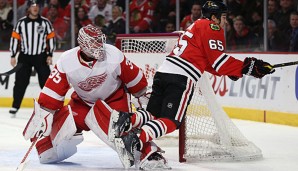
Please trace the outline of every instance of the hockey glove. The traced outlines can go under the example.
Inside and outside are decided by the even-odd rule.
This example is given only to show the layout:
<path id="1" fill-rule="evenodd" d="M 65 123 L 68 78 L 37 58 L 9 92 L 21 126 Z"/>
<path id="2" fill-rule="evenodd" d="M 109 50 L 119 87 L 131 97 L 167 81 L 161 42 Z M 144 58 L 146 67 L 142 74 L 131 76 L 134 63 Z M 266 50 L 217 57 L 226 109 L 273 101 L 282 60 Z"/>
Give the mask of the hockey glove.
<path id="1" fill-rule="evenodd" d="M 132 103 L 136 109 L 144 108 L 145 109 L 147 105 L 151 95 L 151 93 L 146 93 L 142 95 L 143 96 L 133 98 L 131 102 L 132 102 Z"/>
<path id="2" fill-rule="evenodd" d="M 242 70 L 242 74 L 248 75 L 251 76 L 258 78 L 261 78 L 268 74 L 275 72 L 275 70 L 272 65 L 269 64 L 269 63 L 262 61 L 264 60 L 257 59 L 253 57 L 246 57 L 244 61 Z"/>
<path id="3" fill-rule="evenodd" d="M 26 141 L 27 139 L 39 137 L 40 134 L 43 134 L 43 136 L 47 136 L 51 133 L 53 120 L 53 116 L 52 112 L 50 112 L 42 108 L 41 107 L 35 99 L 34 102 L 34 110 L 31 117 L 28 122 L 23 132 L 23 135 Z"/>

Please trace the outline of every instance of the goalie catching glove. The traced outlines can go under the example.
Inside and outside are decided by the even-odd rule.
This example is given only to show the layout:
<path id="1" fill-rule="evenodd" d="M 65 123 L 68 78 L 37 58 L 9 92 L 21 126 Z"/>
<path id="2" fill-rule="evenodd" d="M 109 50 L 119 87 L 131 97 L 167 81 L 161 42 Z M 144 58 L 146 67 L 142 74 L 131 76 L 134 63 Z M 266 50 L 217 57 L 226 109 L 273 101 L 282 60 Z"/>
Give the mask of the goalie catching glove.
<path id="1" fill-rule="evenodd" d="M 23 132 L 23 135 L 26 141 L 27 139 L 39 137 L 40 134 L 43 134 L 43 136 L 47 136 L 50 135 L 52 129 L 53 117 L 53 113 L 42 108 L 41 107 L 38 102 L 34 99 L 34 110 L 31 117 L 28 122 Z"/>
<path id="2" fill-rule="evenodd" d="M 261 78 L 268 74 L 271 74 L 276 71 L 275 70 L 272 65 L 269 64 L 269 63 L 262 61 L 264 60 L 257 59 L 253 57 L 246 57 L 244 61 L 242 70 L 242 74 L 249 75 L 257 78 Z"/>

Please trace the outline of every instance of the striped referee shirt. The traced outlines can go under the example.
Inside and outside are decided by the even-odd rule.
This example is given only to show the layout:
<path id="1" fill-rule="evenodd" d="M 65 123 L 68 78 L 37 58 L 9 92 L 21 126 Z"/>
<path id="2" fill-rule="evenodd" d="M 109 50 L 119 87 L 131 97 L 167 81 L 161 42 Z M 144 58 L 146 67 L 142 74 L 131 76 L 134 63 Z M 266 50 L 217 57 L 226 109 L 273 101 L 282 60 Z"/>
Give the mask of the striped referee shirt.
<path id="1" fill-rule="evenodd" d="M 56 43 L 54 29 L 50 21 L 47 19 L 39 15 L 40 16 L 36 19 L 31 19 L 27 16 L 24 17 L 19 20 L 16 25 L 12 33 L 10 44 L 11 57 L 15 57 L 18 50 L 19 44 L 20 42 L 20 49 L 21 53 L 23 53 L 27 55 L 38 55 L 42 53 L 46 52 L 48 56 L 52 56 L 55 49 Z"/>

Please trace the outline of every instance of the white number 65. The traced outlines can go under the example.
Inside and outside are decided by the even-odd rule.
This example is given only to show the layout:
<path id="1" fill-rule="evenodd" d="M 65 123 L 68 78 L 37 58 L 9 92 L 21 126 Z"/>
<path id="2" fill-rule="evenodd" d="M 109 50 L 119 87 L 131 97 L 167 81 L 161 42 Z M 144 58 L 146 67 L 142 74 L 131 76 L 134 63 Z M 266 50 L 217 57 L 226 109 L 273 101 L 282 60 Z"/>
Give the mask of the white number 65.
<path id="1" fill-rule="evenodd" d="M 209 45 L 210 49 L 216 50 L 216 49 L 220 51 L 224 51 L 223 42 L 219 40 L 209 40 Z"/>

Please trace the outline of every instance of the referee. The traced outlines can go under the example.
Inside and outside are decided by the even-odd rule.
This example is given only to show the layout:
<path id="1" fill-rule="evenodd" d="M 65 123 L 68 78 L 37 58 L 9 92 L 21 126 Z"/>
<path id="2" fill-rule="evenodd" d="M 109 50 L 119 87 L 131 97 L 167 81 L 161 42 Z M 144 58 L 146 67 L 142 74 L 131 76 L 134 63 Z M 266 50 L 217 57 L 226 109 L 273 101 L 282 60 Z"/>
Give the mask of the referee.
<path id="1" fill-rule="evenodd" d="M 12 114 L 11 117 L 15 117 L 15 115 L 20 107 L 22 101 L 27 87 L 30 81 L 31 71 L 32 73 L 32 67 L 34 67 L 38 75 L 39 85 L 42 89 L 50 73 L 50 69 L 49 65 L 52 65 L 52 60 L 53 52 L 55 49 L 56 43 L 54 30 L 52 25 L 49 20 L 39 15 L 39 5 L 33 0 L 27 1 L 28 11 L 27 9 L 28 14 L 19 20 L 16 24 L 11 36 L 10 46 L 11 56 L 11 65 L 14 67 L 17 63 L 22 65 L 21 69 L 16 72 L 15 79 L 15 84 L 13 90 L 13 102 L 12 107 L 8 112 Z M 20 51 L 17 62 L 16 55 L 19 50 Z"/>

